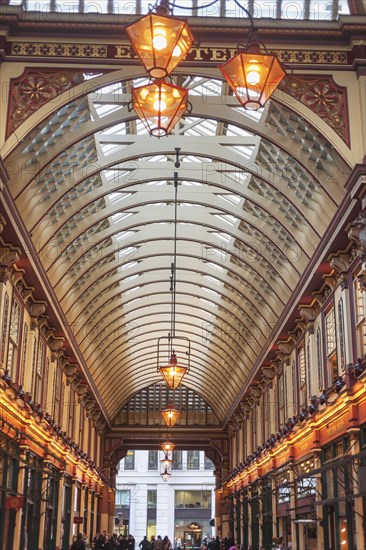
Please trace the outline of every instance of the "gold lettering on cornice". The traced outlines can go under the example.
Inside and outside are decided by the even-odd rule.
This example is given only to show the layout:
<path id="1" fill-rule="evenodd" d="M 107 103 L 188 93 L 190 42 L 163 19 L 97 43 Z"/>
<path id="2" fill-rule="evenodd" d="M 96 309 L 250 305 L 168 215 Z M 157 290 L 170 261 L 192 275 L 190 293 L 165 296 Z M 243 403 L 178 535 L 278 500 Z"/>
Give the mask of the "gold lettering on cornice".
<path id="1" fill-rule="evenodd" d="M 81 58 L 106 59 L 121 59 L 138 61 L 137 57 L 129 44 L 112 45 L 102 44 L 52 43 L 54 42 L 30 42 L 13 42 L 11 45 L 11 52 L 13 56 L 34 57 Z M 281 62 L 296 64 L 309 64 L 346 65 L 348 62 L 346 51 L 308 50 L 280 49 L 282 50 L 274 50 Z M 237 48 L 205 46 L 207 47 L 193 47 L 187 55 L 185 59 L 185 63 L 194 63 L 198 62 L 209 63 L 222 63 L 235 56 L 237 52 Z"/>

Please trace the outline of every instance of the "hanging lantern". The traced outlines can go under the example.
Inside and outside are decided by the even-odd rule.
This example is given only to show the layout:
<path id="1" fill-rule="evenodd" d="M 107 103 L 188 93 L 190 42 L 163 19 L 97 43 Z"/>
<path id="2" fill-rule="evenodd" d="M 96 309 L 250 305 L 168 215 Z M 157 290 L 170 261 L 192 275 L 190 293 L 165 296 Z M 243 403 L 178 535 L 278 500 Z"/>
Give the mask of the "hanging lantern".
<path id="1" fill-rule="evenodd" d="M 167 409 L 162 410 L 161 413 L 163 418 L 165 422 L 168 427 L 173 427 L 179 419 L 180 415 L 180 411 L 176 409 L 173 408 L 173 404 L 171 403 L 170 403 Z"/>
<path id="2" fill-rule="evenodd" d="M 150 84 L 132 89 L 132 106 L 138 116 L 151 135 L 158 137 L 168 135 L 188 108 L 188 90 L 184 88 L 173 85 L 163 80 L 157 80 Z"/>
<path id="3" fill-rule="evenodd" d="M 167 455 L 172 452 L 173 452 L 175 446 L 171 441 L 167 440 L 161 444 L 161 447 L 166 456 Z"/>
<path id="4" fill-rule="evenodd" d="M 150 13 L 134 23 L 126 27 L 125 30 L 135 51 L 146 69 L 152 78 L 163 78 L 169 75 L 185 56 L 193 44 L 193 37 L 186 21 L 158 14 Z"/>
<path id="5" fill-rule="evenodd" d="M 164 482 L 167 482 L 171 476 L 171 474 L 166 467 L 165 470 L 160 474 Z"/>
<path id="6" fill-rule="evenodd" d="M 171 389 L 176 390 L 180 384 L 183 378 L 187 372 L 188 368 L 177 363 L 177 358 L 174 350 L 173 349 L 169 362 L 168 366 L 160 366 L 159 369 L 160 373 L 163 377 L 167 385 Z"/>
<path id="7" fill-rule="evenodd" d="M 166 469 L 170 468 L 173 462 L 173 460 L 169 459 L 169 458 L 166 454 L 164 458 L 165 459 L 160 460 L 160 462 L 163 468 Z"/>
<path id="8" fill-rule="evenodd" d="M 261 51 L 258 43 L 252 42 L 241 53 L 239 45 L 239 53 L 234 57 L 219 67 L 220 70 L 242 106 L 248 110 L 257 110 L 265 105 L 266 101 L 270 98 L 286 74 L 286 73 L 276 55 L 267 53 Z"/>

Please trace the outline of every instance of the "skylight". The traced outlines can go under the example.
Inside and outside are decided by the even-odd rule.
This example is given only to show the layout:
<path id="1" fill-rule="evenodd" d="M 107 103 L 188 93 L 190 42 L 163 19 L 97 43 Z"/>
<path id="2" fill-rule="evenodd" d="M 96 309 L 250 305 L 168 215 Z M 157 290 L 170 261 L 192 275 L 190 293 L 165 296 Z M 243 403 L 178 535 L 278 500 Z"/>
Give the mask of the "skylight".
<path id="1" fill-rule="evenodd" d="M 219 194 L 217 196 L 233 205 L 238 206 L 241 200 L 241 197 L 237 195 L 229 194 Z"/>
<path id="2" fill-rule="evenodd" d="M 94 106 L 98 116 L 101 118 L 112 113 L 122 109 L 124 108 L 120 105 L 116 104 L 102 104 L 94 103 Z"/>
<path id="3" fill-rule="evenodd" d="M 235 217 L 228 214 L 220 215 L 222 214 L 214 214 L 214 216 L 220 219 L 226 223 L 232 226 L 234 226 L 237 220 Z"/>

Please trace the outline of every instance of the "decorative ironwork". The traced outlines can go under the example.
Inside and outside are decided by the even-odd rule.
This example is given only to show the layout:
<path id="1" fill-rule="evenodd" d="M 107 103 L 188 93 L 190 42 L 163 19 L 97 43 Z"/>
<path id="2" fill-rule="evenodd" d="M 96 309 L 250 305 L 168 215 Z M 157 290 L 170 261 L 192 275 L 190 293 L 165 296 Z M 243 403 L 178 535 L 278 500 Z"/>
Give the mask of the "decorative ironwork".
<path id="1" fill-rule="evenodd" d="M 286 77 L 279 88 L 300 101 L 326 122 L 342 139 L 348 146 L 350 142 L 348 123 L 347 92 L 346 88 L 335 83 L 332 76 L 324 76 L 318 77 L 301 75 L 294 77 Z"/>
<path id="2" fill-rule="evenodd" d="M 8 114 L 6 136 L 7 138 L 22 123 L 42 106 L 62 93 L 85 81 L 85 73 L 79 70 L 73 70 L 47 69 L 39 70 L 30 68 L 26 68 L 20 77 L 10 79 Z M 94 74 L 100 74 L 100 70 L 99 72 Z"/>

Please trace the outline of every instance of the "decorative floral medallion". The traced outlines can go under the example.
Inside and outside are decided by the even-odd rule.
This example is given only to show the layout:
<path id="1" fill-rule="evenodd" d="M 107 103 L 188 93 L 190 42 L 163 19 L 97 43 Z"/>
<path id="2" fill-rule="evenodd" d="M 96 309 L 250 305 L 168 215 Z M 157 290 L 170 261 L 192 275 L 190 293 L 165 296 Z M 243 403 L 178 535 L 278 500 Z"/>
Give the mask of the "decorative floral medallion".
<path id="1" fill-rule="evenodd" d="M 70 70 L 50 69 L 39 70 L 33 69 L 26 69 L 20 77 L 11 79 L 10 83 L 8 115 L 7 123 L 6 138 L 22 123 L 42 106 L 65 91 L 85 81 L 90 75 L 86 76 L 80 69 L 74 71 Z M 101 71 L 90 73 L 95 76 L 101 74 Z"/>
<path id="2" fill-rule="evenodd" d="M 301 102 L 319 116 L 349 145 L 348 111 L 347 108 L 347 91 L 345 87 L 340 86 L 335 83 L 332 76 L 320 76 L 322 77 L 306 76 L 286 77 L 281 85 L 282 90 Z"/>

